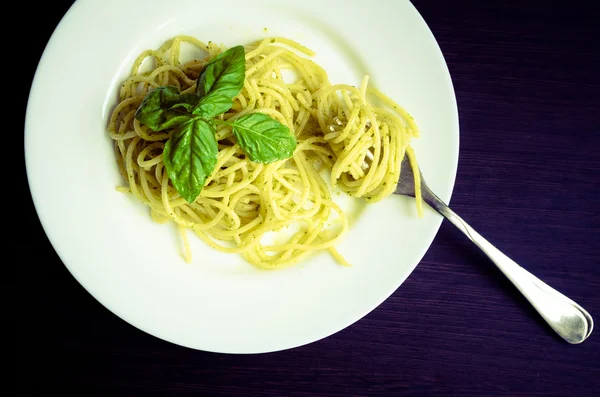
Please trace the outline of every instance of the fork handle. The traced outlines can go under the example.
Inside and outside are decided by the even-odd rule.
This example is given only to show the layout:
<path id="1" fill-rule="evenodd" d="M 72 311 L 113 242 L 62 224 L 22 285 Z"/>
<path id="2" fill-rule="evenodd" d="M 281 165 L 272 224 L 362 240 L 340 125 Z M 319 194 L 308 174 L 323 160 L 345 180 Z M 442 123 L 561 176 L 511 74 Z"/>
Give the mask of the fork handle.
<path id="1" fill-rule="evenodd" d="M 575 302 L 549 286 L 519 265 L 498 249 L 479 234 L 432 192 L 428 189 L 423 191 L 423 197 L 424 201 L 442 215 L 462 232 L 486 254 L 489 258 L 517 288 L 533 306 L 542 317 L 552 328 L 555 332 L 568 342 L 572 344 L 579 344 L 589 337 L 593 329 L 593 320 L 589 313 Z"/>

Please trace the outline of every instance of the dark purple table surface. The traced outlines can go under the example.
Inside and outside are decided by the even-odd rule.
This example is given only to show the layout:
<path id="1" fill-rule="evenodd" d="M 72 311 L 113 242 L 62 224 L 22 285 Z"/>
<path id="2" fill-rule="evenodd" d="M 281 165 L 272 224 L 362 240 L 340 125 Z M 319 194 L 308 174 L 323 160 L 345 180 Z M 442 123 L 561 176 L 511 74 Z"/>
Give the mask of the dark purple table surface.
<path id="1" fill-rule="evenodd" d="M 600 330 L 581 345 L 569 345 L 557 336 L 495 267 L 449 223 L 444 222 L 428 253 L 411 276 L 386 302 L 355 324 L 326 339 L 292 350 L 260 355 L 226 355 L 196 351 L 171 344 L 137 330 L 104 308 L 77 283 L 60 261 L 42 230 L 30 198 L 23 164 L 20 177 L 27 221 L 18 228 L 18 256 L 26 258 L 9 264 L 17 268 L 16 330 L 17 396 L 76 391 L 79 396 L 562 396 L 600 396 Z M 435 35 L 446 58 L 455 86 L 461 127 L 459 167 L 451 206 L 493 243 L 546 282 L 577 301 L 600 320 L 600 213 L 600 14 L 594 2 L 466 1 L 417 0 L 413 1 Z M 42 23 L 25 29 L 34 31 L 34 39 L 23 41 L 31 58 L 25 60 L 27 87 L 21 90 L 23 113 L 31 79 L 47 40 L 72 1 L 50 1 L 31 7 L 30 14 L 40 14 Z M 22 78 L 15 74 L 4 78 Z"/>

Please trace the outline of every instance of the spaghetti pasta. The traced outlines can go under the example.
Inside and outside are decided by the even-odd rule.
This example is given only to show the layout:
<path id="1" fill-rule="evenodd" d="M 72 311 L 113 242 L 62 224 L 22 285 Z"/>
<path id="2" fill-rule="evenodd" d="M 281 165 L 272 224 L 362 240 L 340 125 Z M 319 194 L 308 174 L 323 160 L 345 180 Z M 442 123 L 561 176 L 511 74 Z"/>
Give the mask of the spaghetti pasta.
<path id="1" fill-rule="evenodd" d="M 335 247 L 348 230 L 347 216 L 332 198 L 332 187 L 337 187 L 352 197 L 363 197 L 369 202 L 377 202 L 393 193 L 399 177 L 400 164 L 412 138 L 420 135 L 415 122 L 400 106 L 377 90 L 368 86 L 368 75 L 359 87 L 331 84 L 325 70 L 310 59 L 315 53 L 293 40 L 277 37 L 260 40 L 245 46 L 246 72 L 244 85 L 229 111 L 219 116 L 221 120 L 232 121 L 254 112 L 264 113 L 288 127 L 297 140 L 297 147 L 289 159 L 263 164 L 250 161 L 236 141 L 230 125 L 218 124 L 216 135 L 218 146 L 217 163 L 197 198 L 191 203 L 183 199 L 170 183 L 162 158 L 169 131 L 152 131 L 134 117 L 136 110 L 149 92 L 160 86 L 176 86 L 183 94 L 194 92 L 197 80 L 208 61 L 225 50 L 221 46 L 184 35 L 167 40 L 159 49 L 142 52 L 134 62 L 130 74 L 120 88 L 118 102 L 109 121 L 109 134 L 114 142 L 118 166 L 127 184 L 125 189 L 150 208 L 151 217 L 158 222 L 173 221 L 178 227 L 183 243 L 185 260 L 191 262 L 192 256 L 187 231 L 191 231 L 209 246 L 223 252 L 240 254 L 249 262 L 262 268 L 277 269 L 293 265 L 314 251 L 328 250 L 339 263 L 349 265 Z M 182 45 L 191 45 L 207 53 L 205 59 L 181 62 Z M 285 241 L 267 241 L 272 234 L 280 232 L 286 235 Z M 329 227 L 333 218 L 337 227 Z"/>

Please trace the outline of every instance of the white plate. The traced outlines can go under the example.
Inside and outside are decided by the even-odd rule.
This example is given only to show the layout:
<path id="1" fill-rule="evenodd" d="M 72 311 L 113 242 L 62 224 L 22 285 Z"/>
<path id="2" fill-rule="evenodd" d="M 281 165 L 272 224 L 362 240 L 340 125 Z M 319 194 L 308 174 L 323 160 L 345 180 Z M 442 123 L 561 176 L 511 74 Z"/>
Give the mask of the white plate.
<path id="1" fill-rule="evenodd" d="M 194 262 L 186 265 L 181 256 L 181 245 L 173 225 L 154 224 L 145 208 L 114 188 L 121 183 L 106 123 L 114 104 L 116 89 L 140 51 L 157 47 L 165 40 L 177 34 L 188 34 L 230 46 L 249 42 L 265 36 L 287 36 L 317 51 L 316 61 L 328 71 L 331 81 L 358 84 L 363 74 L 370 74 L 372 83 L 408 109 L 421 127 L 422 135 L 413 145 L 429 185 L 444 199 L 449 201 L 457 167 L 459 136 L 456 102 L 449 73 L 441 52 L 429 28 L 409 1 L 388 0 L 351 2 L 344 0 L 211 1 L 201 0 L 78 0 L 64 17 L 48 43 L 38 67 L 30 94 L 25 125 L 26 164 L 32 197 L 47 237 L 70 272 L 100 303 L 133 326 L 172 343 L 207 351 L 237 353 L 271 352 L 311 343 L 345 328 L 373 310 L 400 286 L 425 254 L 442 220 L 428 209 L 423 219 L 417 219 L 413 199 L 394 196 L 366 208 L 355 220 L 339 249 L 354 266 L 347 268 L 337 265 L 326 253 L 287 270 L 265 271 L 254 268 L 235 255 L 218 253 L 191 236 Z"/>

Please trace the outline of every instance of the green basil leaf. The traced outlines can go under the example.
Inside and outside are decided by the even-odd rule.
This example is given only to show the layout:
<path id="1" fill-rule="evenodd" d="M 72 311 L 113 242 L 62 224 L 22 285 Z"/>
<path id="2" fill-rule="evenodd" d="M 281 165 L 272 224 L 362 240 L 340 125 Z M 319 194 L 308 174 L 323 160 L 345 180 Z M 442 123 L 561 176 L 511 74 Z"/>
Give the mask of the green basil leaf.
<path id="1" fill-rule="evenodd" d="M 235 120 L 232 124 L 234 135 L 242 148 L 253 162 L 264 163 L 269 163 L 291 157 L 296 147 L 297 143 L 289 128 L 278 121 L 263 113 L 252 113 Z"/>
<path id="2" fill-rule="evenodd" d="M 184 104 L 188 104 L 193 107 L 195 106 L 198 100 L 197 96 L 193 94 L 180 94 L 177 87 L 169 86 L 161 86 L 148 93 L 136 111 L 135 116 L 140 122 L 145 124 L 154 131 L 159 131 L 170 128 L 189 120 L 190 116 L 184 111 L 185 107 Z"/>
<path id="3" fill-rule="evenodd" d="M 201 97 L 205 96 L 210 93 L 219 93 L 226 97 L 232 99 L 238 95 L 244 84 L 245 76 L 245 52 L 244 47 L 240 45 L 231 48 L 220 54 L 209 62 L 198 79 L 197 84 L 196 93 Z"/>
<path id="4" fill-rule="evenodd" d="M 193 108 L 192 113 L 200 117 L 207 118 L 211 118 L 219 115 L 228 111 L 232 107 L 233 103 L 231 99 L 225 96 L 218 92 L 214 93 L 211 93 L 201 98 L 197 105 Z"/>
<path id="5" fill-rule="evenodd" d="M 174 187 L 185 200 L 192 203 L 200 193 L 208 176 L 212 173 L 217 161 L 218 147 L 214 128 L 206 121 L 196 118 L 183 123 L 177 129 L 173 131 L 163 150 L 163 160 L 166 171 Z"/>
<path id="6" fill-rule="evenodd" d="M 189 94 L 181 94 L 176 98 L 177 102 L 170 107 L 169 110 L 181 109 L 185 109 L 187 111 L 191 113 L 193 109 L 197 105 L 199 101 L 199 97 L 195 94 L 187 93 Z"/>

